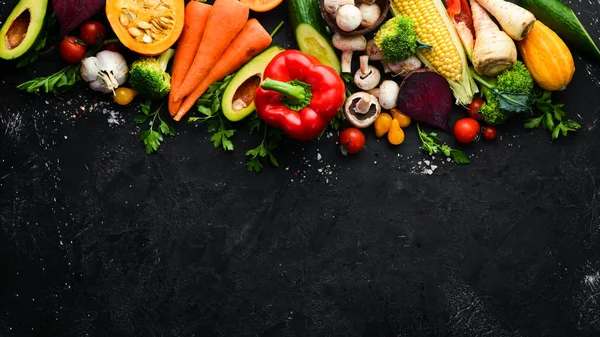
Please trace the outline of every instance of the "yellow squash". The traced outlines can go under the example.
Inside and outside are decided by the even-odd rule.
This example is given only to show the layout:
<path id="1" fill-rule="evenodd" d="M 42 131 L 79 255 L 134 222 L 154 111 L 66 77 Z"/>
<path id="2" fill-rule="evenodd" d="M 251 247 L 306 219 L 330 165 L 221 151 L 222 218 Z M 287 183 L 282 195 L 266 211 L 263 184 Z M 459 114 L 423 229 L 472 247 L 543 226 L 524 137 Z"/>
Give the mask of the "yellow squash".
<path id="1" fill-rule="evenodd" d="M 575 70 L 573 57 L 569 49 L 560 37 L 548 27 L 538 20 L 534 25 L 528 36 L 523 40 L 517 42 L 517 47 L 525 65 L 531 73 L 534 80 L 537 85 L 544 89 L 552 91 L 556 91 L 565 89 L 572 79 Z"/>

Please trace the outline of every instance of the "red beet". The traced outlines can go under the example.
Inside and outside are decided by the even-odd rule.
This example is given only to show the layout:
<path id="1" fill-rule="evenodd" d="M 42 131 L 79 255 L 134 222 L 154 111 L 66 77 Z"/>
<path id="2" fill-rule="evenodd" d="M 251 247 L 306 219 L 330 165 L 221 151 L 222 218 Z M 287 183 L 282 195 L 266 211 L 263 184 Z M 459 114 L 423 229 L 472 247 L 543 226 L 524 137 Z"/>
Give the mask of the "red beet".
<path id="1" fill-rule="evenodd" d="M 449 119 L 453 103 L 453 96 L 447 80 L 443 77 L 435 72 L 427 69 L 419 69 L 408 74 L 401 83 L 399 92 L 397 105 L 401 111 L 415 120 L 420 121 L 441 129 L 450 133 Z"/>
<path id="2" fill-rule="evenodd" d="M 74 29 L 90 18 L 104 9 L 105 7 L 106 0 L 53 0 L 52 3 L 54 12 L 56 13 L 57 18 L 61 25 L 60 36 L 62 37 L 66 35 Z"/>

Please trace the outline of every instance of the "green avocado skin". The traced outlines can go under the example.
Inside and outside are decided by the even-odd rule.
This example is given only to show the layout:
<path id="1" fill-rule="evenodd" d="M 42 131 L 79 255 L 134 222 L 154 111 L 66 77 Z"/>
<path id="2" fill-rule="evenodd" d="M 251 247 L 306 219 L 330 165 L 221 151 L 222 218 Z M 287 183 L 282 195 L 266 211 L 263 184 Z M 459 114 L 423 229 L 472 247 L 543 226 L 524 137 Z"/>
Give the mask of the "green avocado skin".
<path id="1" fill-rule="evenodd" d="M 233 106 L 236 93 L 241 86 L 249 79 L 256 76 L 260 76 L 261 82 L 263 73 L 270 61 L 278 54 L 284 50 L 277 46 L 272 46 L 253 58 L 241 68 L 240 68 L 232 78 L 225 89 L 222 96 L 221 106 L 223 113 L 228 120 L 233 122 L 242 120 L 255 110 L 254 100 L 249 105 L 241 109 L 236 110 Z"/>
<path id="2" fill-rule="evenodd" d="M 0 58 L 7 60 L 11 60 L 16 59 L 23 55 L 33 47 L 43 28 L 48 4 L 48 0 L 21 0 L 15 7 L 0 30 L 0 54 Z M 26 34 L 20 43 L 16 46 L 10 48 L 7 43 L 7 34 L 14 34 L 16 30 L 12 23 L 23 22 L 25 26 L 27 16 L 29 16 L 29 23 L 26 29 Z"/>
<path id="3" fill-rule="evenodd" d="M 600 51 L 583 26 L 571 8 L 564 4 L 558 0 L 521 0 L 520 2 L 523 7 L 528 10 L 539 20 L 555 32 L 565 40 L 566 44 L 580 52 L 584 53 L 593 58 L 596 62 L 600 62 Z"/>

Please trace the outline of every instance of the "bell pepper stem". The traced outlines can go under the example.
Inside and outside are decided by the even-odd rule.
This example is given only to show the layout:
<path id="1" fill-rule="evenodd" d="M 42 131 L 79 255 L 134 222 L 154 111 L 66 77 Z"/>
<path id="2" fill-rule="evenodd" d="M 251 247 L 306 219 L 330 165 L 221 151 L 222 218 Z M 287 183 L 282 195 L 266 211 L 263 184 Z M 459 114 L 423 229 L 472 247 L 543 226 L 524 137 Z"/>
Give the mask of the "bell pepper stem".
<path id="1" fill-rule="evenodd" d="M 262 88 L 266 90 L 272 90 L 280 93 L 284 96 L 287 103 L 294 105 L 299 105 L 304 104 L 308 96 L 309 92 L 306 87 L 300 84 L 296 81 L 288 82 L 284 82 L 268 78 L 263 81 Z"/>

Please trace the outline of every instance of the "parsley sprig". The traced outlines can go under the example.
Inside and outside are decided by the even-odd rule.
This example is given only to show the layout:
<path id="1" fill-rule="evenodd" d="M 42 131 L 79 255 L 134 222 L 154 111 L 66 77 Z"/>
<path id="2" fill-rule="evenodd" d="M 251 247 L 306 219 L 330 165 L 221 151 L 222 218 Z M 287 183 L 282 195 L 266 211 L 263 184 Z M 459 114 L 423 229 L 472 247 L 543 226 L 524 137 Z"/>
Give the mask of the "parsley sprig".
<path id="1" fill-rule="evenodd" d="M 234 151 L 234 146 L 231 138 L 237 131 L 232 128 L 230 124 L 223 114 L 221 107 L 222 94 L 229 83 L 234 74 L 230 74 L 221 81 L 213 83 L 201 97 L 197 100 L 196 107 L 201 116 L 190 117 L 187 122 L 207 123 L 208 132 L 212 133 L 211 140 L 215 148 L 222 146 L 223 150 L 228 151 Z"/>
<path id="2" fill-rule="evenodd" d="M 150 154 L 158 150 L 161 144 L 164 140 L 164 136 L 175 136 L 176 132 L 175 129 L 168 125 L 160 116 L 160 111 L 163 105 L 162 103 L 154 112 L 151 112 L 151 107 L 152 101 L 148 100 L 140 104 L 140 113 L 132 119 L 139 124 L 143 124 L 150 120 L 149 127 L 148 129 L 141 132 L 140 139 L 143 143 L 145 147 L 145 153 Z M 159 122 L 157 129 L 155 129 L 157 117 Z"/>
<path id="3" fill-rule="evenodd" d="M 274 167 L 279 167 L 279 164 L 274 155 L 273 152 L 278 146 L 278 142 L 281 138 L 282 134 L 281 130 L 270 127 L 265 123 L 256 115 L 249 121 L 250 134 L 263 128 L 263 138 L 260 144 L 255 148 L 249 150 L 245 153 L 248 158 L 246 165 L 249 171 L 260 172 L 265 163 L 270 162 Z"/>
<path id="4" fill-rule="evenodd" d="M 580 124 L 571 119 L 563 120 L 566 114 L 563 108 L 564 104 L 553 104 L 551 100 L 551 92 L 546 90 L 541 90 L 536 92 L 535 105 L 536 109 L 541 113 L 538 117 L 528 119 L 525 121 L 524 128 L 528 129 L 537 128 L 542 128 L 550 131 L 552 140 L 557 139 L 561 134 L 566 137 L 569 131 L 573 132 L 581 128 Z"/>
<path id="5" fill-rule="evenodd" d="M 457 164 L 468 164 L 471 162 L 464 153 L 458 150 L 452 148 L 446 144 L 440 144 L 441 140 L 435 132 L 432 132 L 428 134 L 422 131 L 418 123 L 417 124 L 417 128 L 419 135 L 420 139 L 422 143 L 421 149 L 426 152 L 430 155 L 441 153 L 450 158 Z"/>

